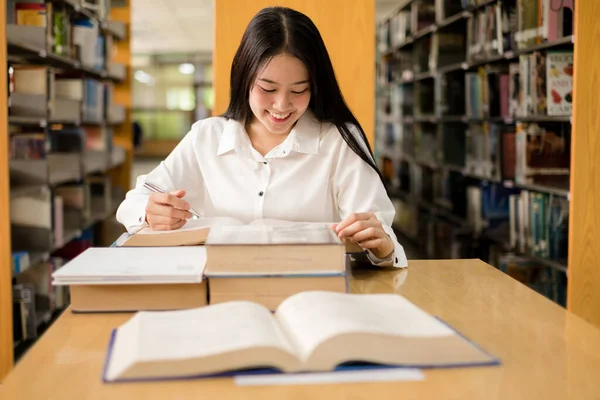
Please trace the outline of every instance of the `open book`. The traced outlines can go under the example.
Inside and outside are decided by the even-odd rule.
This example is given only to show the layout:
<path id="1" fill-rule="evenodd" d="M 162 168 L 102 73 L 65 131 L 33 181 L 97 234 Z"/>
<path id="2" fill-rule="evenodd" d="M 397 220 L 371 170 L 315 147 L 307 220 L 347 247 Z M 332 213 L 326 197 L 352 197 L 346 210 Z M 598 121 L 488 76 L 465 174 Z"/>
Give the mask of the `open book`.
<path id="1" fill-rule="evenodd" d="M 471 343 L 439 320 L 429 315 L 401 296 L 393 294 L 347 294 L 313 291 L 300 293 L 288 298 L 272 314 L 267 308 L 251 302 L 236 301 L 190 310 L 166 312 L 140 312 L 113 332 L 107 356 L 103 377 L 106 382 L 136 380 L 171 379 L 220 375 L 260 369 L 288 372 L 333 370 L 345 363 L 362 362 L 395 366 L 438 367 L 499 364 L 496 359 Z"/>
<path id="2" fill-rule="evenodd" d="M 188 220 L 184 226 L 176 230 L 166 231 L 157 231 L 148 226 L 141 229 L 136 233 L 124 241 L 120 246 L 127 247 L 158 247 L 179 246 L 200 245 L 205 243 L 209 234 L 211 227 L 259 227 L 257 226 L 285 227 L 299 231 L 313 229 L 317 227 L 330 227 L 335 222 L 300 222 L 272 219 L 258 219 L 246 224 L 234 218 L 228 217 L 211 217 L 192 220 Z M 346 241 L 345 243 L 346 252 L 352 253 L 365 252 L 357 244 Z"/>

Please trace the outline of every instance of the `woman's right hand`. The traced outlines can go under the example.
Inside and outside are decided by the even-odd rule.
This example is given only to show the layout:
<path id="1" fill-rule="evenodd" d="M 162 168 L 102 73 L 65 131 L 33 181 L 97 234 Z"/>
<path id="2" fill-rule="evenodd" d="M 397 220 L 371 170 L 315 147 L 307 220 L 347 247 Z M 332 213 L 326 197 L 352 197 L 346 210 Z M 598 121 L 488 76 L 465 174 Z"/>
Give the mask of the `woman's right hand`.
<path id="1" fill-rule="evenodd" d="M 188 218 L 192 218 L 192 214 L 188 211 L 190 207 L 189 203 L 182 199 L 186 193 L 183 189 L 167 193 L 151 193 L 146 208 L 146 221 L 153 230 L 173 230 L 178 229 L 185 225 Z"/>

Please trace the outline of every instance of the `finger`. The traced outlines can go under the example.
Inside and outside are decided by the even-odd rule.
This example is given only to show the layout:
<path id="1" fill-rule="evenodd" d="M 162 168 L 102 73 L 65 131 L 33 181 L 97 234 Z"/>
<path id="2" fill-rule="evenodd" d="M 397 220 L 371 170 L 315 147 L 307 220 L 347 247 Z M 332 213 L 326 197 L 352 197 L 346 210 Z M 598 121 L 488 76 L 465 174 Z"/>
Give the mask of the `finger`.
<path id="1" fill-rule="evenodd" d="M 354 241 L 360 243 L 367 240 L 375 239 L 384 237 L 385 233 L 382 229 L 378 229 L 375 227 L 369 227 L 358 232 L 349 237 Z"/>
<path id="2" fill-rule="evenodd" d="M 184 200 L 170 193 L 154 193 L 151 197 L 154 202 L 165 205 L 169 205 L 175 208 L 182 210 L 188 210 L 190 207 L 188 203 Z"/>
<path id="3" fill-rule="evenodd" d="M 376 222 L 369 220 L 361 220 L 355 222 L 347 227 L 338 232 L 338 236 L 341 238 L 346 238 L 354 236 L 357 233 L 364 230 L 372 227 L 376 227 Z"/>
<path id="4" fill-rule="evenodd" d="M 181 189 L 179 190 L 171 191 L 170 194 L 174 196 L 179 198 L 183 198 L 185 196 L 186 192 L 185 190 Z"/>
<path id="5" fill-rule="evenodd" d="M 338 223 L 335 231 L 340 232 L 349 226 L 360 220 L 368 220 L 373 213 L 351 213 L 339 223 Z"/>
<path id="6" fill-rule="evenodd" d="M 376 249 L 385 244 L 385 240 L 382 238 L 375 238 L 377 239 L 373 239 L 362 241 L 358 243 L 361 248 L 368 249 Z"/>
<path id="7" fill-rule="evenodd" d="M 183 219 L 184 220 L 180 220 L 173 223 L 165 224 L 161 224 L 151 225 L 152 229 L 157 230 L 166 231 L 171 230 L 175 230 L 180 228 L 186 224 L 187 220 Z"/>
<path id="8" fill-rule="evenodd" d="M 151 225 L 172 225 L 182 220 L 182 218 L 174 218 L 166 216 L 156 215 L 149 215 L 147 219 Z"/>
<path id="9" fill-rule="evenodd" d="M 171 206 L 155 203 L 148 203 L 146 210 L 147 214 L 165 217 L 180 219 L 191 218 L 192 214 L 188 211 L 178 209 Z"/>

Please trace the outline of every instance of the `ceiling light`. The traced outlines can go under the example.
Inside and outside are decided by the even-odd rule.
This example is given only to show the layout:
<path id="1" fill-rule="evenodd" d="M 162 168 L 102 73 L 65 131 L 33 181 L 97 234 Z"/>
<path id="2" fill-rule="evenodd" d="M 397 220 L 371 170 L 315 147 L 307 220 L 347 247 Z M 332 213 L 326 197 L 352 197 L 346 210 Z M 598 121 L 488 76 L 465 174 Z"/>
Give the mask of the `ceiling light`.
<path id="1" fill-rule="evenodd" d="M 182 74 L 189 75 L 194 73 L 195 72 L 195 68 L 193 64 L 189 63 L 184 63 L 179 65 L 179 72 Z"/>
<path id="2" fill-rule="evenodd" d="M 144 83 L 150 86 L 154 85 L 156 81 L 154 77 L 147 73 L 141 70 L 137 70 L 134 75 L 134 79 L 142 83 Z"/>

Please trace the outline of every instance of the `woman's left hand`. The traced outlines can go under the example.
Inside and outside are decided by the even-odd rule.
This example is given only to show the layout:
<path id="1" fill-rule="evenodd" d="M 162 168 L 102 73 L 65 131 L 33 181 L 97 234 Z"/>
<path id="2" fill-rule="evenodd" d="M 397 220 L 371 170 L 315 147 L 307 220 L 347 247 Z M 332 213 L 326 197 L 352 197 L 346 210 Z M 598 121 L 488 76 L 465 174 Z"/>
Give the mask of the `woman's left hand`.
<path id="1" fill-rule="evenodd" d="M 382 225 L 373 212 L 367 212 L 365 213 L 353 213 L 347 216 L 344 220 L 333 226 L 333 229 L 337 232 L 340 239 L 348 239 L 358 244 L 361 248 L 370 250 L 377 258 L 385 258 L 391 254 L 394 250 L 394 244 L 392 240 L 384 230 Z"/>

